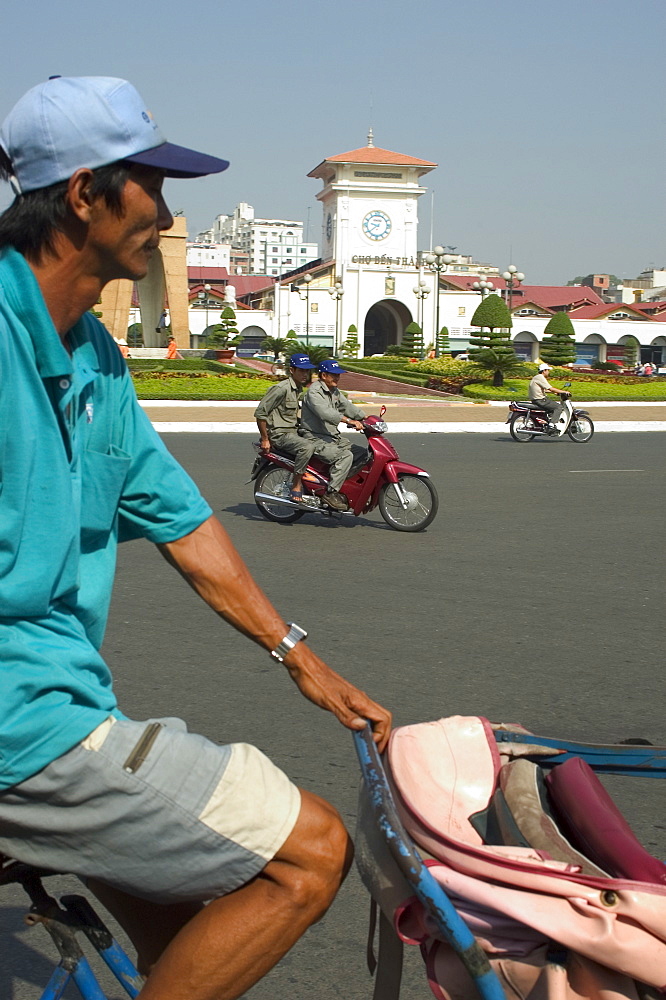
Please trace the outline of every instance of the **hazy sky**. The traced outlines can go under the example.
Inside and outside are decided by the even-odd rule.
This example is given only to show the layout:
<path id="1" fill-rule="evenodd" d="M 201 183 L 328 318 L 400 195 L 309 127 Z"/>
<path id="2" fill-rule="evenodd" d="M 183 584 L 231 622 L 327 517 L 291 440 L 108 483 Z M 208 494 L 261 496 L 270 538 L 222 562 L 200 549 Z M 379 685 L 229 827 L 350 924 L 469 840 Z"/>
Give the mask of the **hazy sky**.
<path id="1" fill-rule="evenodd" d="M 200 0 L 196 2 L 125 0 L 99 5 L 86 0 L 33 0 L 27 5 L 3 3 L 0 119 L 27 89 L 52 74 L 127 77 L 137 86 L 168 139 L 231 159 L 231 169 L 215 178 L 168 182 L 166 190 L 171 209 L 185 211 L 191 235 L 211 225 L 215 215 L 247 200 L 261 217 L 310 219 L 310 239 L 320 241 L 321 209 L 314 196 L 322 183 L 305 175 L 326 157 L 365 145 L 368 126 L 373 125 L 376 145 L 440 164 L 425 180 L 429 192 L 420 199 L 420 247 L 429 242 L 431 195 L 434 191 L 434 240 L 505 268 L 513 259 L 531 283 L 561 283 L 581 273 L 608 272 L 632 277 L 649 264 L 666 265 L 664 214 L 664 42 L 666 38 L 665 0 L 516 0 L 512 2 L 428 0 L 416 4 L 391 0 L 241 0 Z M 2 189 L 0 207 L 7 205 L 10 194 Z"/>

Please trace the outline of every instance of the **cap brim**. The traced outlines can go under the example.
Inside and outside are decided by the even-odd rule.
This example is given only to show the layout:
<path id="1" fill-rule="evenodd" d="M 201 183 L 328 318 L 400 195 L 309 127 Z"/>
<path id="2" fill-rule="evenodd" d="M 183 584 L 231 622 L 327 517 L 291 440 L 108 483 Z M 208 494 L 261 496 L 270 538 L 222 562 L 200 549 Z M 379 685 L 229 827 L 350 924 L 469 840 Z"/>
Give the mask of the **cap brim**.
<path id="1" fill-rule="evenodd" d="M 165 143 L 158 146 L 125 158 L 129 162 L 137 163 L 162 170 L 167 177 L 182 178 L 193 178 L 221 172 L 228 168 L 230 162 L 219 158 L 170 143 Z"/>
<path id="2" fill-rule="evenodd" d="M 290 366 L 295 368 L 308 370 L 309 369 L 315 369 L 317 366 L 310 363 L 306 364 L 302 363 L 296 364 L 290 362 Z"/>

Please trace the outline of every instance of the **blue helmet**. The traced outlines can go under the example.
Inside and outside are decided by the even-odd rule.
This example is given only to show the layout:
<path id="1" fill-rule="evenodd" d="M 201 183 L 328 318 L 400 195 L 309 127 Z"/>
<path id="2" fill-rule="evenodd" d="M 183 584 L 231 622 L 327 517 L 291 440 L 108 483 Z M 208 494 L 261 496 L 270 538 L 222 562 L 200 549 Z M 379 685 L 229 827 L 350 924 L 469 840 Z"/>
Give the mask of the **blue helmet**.
<path id="1" fill-rule="evenodd" d="M 345 373 L 346 370 L 342 368 L 336 359 L 326 359 L 319 364 L 318 369 L 319 373 L 341 374 Z"/>
<path id="2" fill-rule="evenodd" d="M 316 366 L 310 362 L 309 356 L 301 353 L 297 353 L 290 356 L 289 361 L 289 366 L 300 369 L 314 369 Z"/>

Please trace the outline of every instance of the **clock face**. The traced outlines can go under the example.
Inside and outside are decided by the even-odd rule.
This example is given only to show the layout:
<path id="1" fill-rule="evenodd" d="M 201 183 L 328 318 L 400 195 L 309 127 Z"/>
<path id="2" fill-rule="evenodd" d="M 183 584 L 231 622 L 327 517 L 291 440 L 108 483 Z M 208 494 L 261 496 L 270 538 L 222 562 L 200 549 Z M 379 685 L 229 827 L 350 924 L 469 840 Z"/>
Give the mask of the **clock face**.
<path id="1" fill-rule="evenodd" d="M 326 238 L 330 241 L 332 234 L 332 218 L 330 213 L 329 213 L 326 220 Z"/>
<path id="2" fill-rule="evenodd" d="M 365 216 L 362 223 L 362 229 L 365 236 L 371 240 L 378 241 L 385 239 L 390 233 L 392 225 L 389 216 L 385 213 L 378 210 L 374 210 Z"/>

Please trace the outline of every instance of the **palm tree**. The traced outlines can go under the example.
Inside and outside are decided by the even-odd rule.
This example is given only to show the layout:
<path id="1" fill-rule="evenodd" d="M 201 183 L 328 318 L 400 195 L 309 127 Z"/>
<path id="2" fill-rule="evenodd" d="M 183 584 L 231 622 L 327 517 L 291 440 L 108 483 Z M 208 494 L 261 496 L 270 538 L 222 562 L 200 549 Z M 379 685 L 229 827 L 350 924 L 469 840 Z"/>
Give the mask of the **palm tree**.
<path id="1" fill-rule="evenodd" d="M 483 330 L 475 337 L 470 338 L 470 359 L 484 369 L 493 372 L 493 386 L 502 386 L 504 382 L 504 375 L 516 371 L 520 371 L 521 362 L 514 352 L 508 331 L 512 325 L 512 318 L 506 305 L 498 295 L 489 295 L 483 299 L 473 315 L 471 322 L 473 326 L 488 328 L 488 333 Z"/>
<path id="2" fill-rule="evenodd" d="M 286 354 L 288 345 L 292 342 L 284 338 L 274 337 L 269 336 L 264 339 L 261 344 L 262 349 L 273 352 L 274 361 L 277 361 L 280 354 Z"/>

